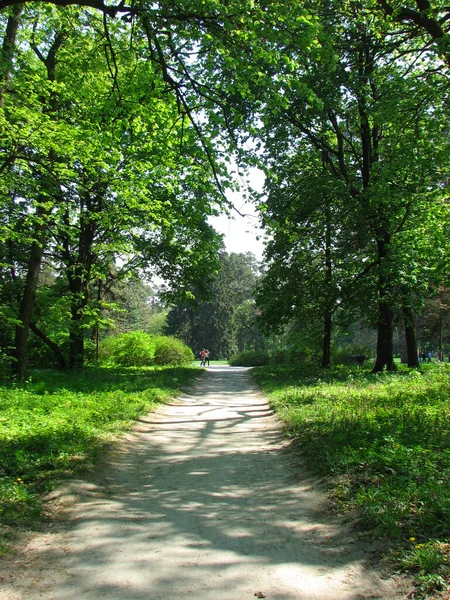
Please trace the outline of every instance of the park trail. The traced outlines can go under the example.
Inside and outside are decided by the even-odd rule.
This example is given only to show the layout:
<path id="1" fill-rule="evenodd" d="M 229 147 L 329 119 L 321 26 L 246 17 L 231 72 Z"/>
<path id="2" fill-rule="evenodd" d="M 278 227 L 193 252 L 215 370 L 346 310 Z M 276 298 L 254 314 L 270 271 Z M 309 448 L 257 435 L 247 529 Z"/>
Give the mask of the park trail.
<path id="1" fill-rule="evenodd" d="M 255 600 L 331 600 L 396 599 L 403 597 L 394 579 L 383 579 L 373 565 L 378 548 L 361 540 L 348 524 L 330 514 L 321 482 L 311 477 L 282 433 L 280 425 L 245 368 L 210 367 L 193 390 L 139 420 L 135 427 L 111 452 L 101 470 L 87 480 L 66 484 L 48 500 L 56 515 L 47 530 L 32 535 L 18 554 L 4 565 L 2 600 L 44 599 L 49 600 Z"/>

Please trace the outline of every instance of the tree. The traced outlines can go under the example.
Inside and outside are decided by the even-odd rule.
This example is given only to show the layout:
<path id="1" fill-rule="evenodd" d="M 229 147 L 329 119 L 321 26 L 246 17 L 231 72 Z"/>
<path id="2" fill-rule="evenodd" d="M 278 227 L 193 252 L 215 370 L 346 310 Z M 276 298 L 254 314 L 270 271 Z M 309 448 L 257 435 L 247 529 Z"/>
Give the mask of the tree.
<path id="1" fill-rule="evenodd" d="M 67 14 L 30 12 L 33 22 L 25 22 L 19 30 L 23 68 L 18 68 L 7 84 L 18 94 L 6 94 L 3 109 L 9 137 L 5 138 L 4 157 L 8 157 L 8 139 L 15 145 L 14 159 L 5 163 L 7 171 L 3 199 L 8 232 L 27 220 L 32 254 L 27 269 L 16 337 L 17 369 L 20 377 L 25 377 L 28 335 L 41 262 L 45 251 L 67 279 L 72 313 L 70 366 L 82 366 L 90 283 L 103 278 L 111 260 L 128 258 L 127 269 L 163 273 L 169 286 L 178 290 L 208 273 L 197 265 L 200 245 L 206 241 L 211 255 L 219 245 L 219 239 L 205 221 L 220 196 L 210 164 L 195 130 L 180 113 L 175 96 L 168 100 L 164 79 L 136 56 L 137 47 L 130 49 L 121 29 L 116 30 L 116 48 L 122 44 L 120 62 L 108 44 L 104 58 L 97 51 L 105 28 L 86 34 L 83 21 L 67 30 L 62 27 Z M 27 127 L 32 130 L 41 120 L 40 135 L 31 134 L 19 143 Z M 23 247 L 26 242 L 23 234 L 14 236 L 16 245 Z M 207 268 L 215 269 L 215 258 L 211 256 Z M 17 102 L 23 102 L 27 110 L 17 111 Z M 11 196 L 19 210 L 11 210 Z M 118 70 L 111 73 L 111 60 Z M 35 92 L 28 99 L 31 84 Z M 152 90 L 143 96 L 142 89 Z M 220 172 L 217 162 L 215 177 Z"/>
<path id="2" fill-rule="evenodd" d="M 449 66 L 450 63 L 449 40 L 448 24 L 450 19 L 450 11 L 448 6 L 439 1 L 419 0 L 415 0 L 416 9 L 408 5 L 406 7 L 402 1 L 377 0 L 378 4 L 389 18 L 394 22 L 401 23 L 406 23 L 412 26 L 410 30 L 402 34 L 417 45 L 417 38 L 431 39 L 436 52 Z M 424 40 L 421 44 L 421 49 L 426 49 L 428 45 Z"/>
<path id="3" fill-rule="evenodd" d="M 247 348 L 246 344 L 257 345 L 259 333 L 255 327 L 256 308 L 252 297 L 257 283 L 258 266 L 252 253 L 240 254 L 221 252 L 220 257 L 220 270 L 210 283 L 206 291 L 206 298 L 202 300 L 197 291 L 193 290 L 194 295 L 198 298 L 197 302 L 183 302 L 174 304 L 169 310 L 167 324 L 167 333 L 179 337 L 198 354 L 201 348 L 209 348 L 212 358 L 228 358 L 238 350 Z"/>
<path id="4" fill-rule="evenodd" d="M 288 157 L 321 156 L 329 175 L 345 190 L 341 220 L 335 223 L 341 235 L 352 240 L 355 229 L 360 246 L 352 251 L 355 264 L 340 283 L 341 299 L 347 302 L 353 297 L 361 305 L 372 305 L 376 300 L 378 328 L 377 359 L 373 370 L 394 369 L 392 341 L 394 310 L 406 298 L 404 292 L 414 292 L 407 277 L 402 277 L 403 286 L 399 285 L 399 273 L 407 273 L 411 252 L 402 242 L 414 231 L 419 215 L 433 211 L 439 214 L 442 195 L 437 164 L 442 164 L 442 140 L 438 134 L 437 106 L 441 105 L 440 95 L 430 96 L 429 83 L 420 80 L 421 66 L 416 67 L 411 77 L 412 64 L 407 61 L 395 63 L 397 48 L 392 49 L 388 35 L 380 23 L 375 23 L 356 7 L 348 9 L 327 2 L 318 8 L 323 26 L 322 47 L 308 57 L 295 50 L 291 53 L 299 69 L 285 85 L 286 108 L 281 117 L 267 110 L 264 119 L 267 155 L 277 183 L 280 152 L 279 142 L 284 134 L 286 141 L 282 146 Z M 426 230 L 423 243 L 433 246 L 433 230 Z M 277 224 L 276 237 L 284 227 L 283 214 Z M 363 295 L 350 292 L 356 285 L 365 291 Z M 285 192 L 281 182 L 278 194 Z M 373 285 L 369 298 L 365 294 Z M 420 273 L 425 278 L 426 266 Z M 294 176 L 292 186 L 300 178 Z M 305 168 L 305 158 L 300 167 Z M 267 129 L 273 133 L 267 137 Z"/>

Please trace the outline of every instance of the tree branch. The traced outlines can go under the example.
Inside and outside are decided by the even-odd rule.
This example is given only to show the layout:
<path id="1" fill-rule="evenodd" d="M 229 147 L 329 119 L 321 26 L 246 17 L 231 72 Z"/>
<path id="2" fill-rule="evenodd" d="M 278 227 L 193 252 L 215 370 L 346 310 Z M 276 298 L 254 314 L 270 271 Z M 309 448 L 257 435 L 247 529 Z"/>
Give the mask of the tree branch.
<path id="1" fill-rule="evenodd" d="M 125 6 L 125 2 L 121 1 L 117 6 L 108 6 L 101 0 L 49 0 L 46 3 L 64 7 L 71 6 L 81 6 L 93 8 L 102 12 L 115 19 L 118 13 L 136 14 L 136 10 L 129 6 Z M 37 3 L 33 0 L 0 0 L 0 12 L 11 6 L 14 6 L 22 4 Z M 41 5 L 45 2 L 41 0 Z"/>

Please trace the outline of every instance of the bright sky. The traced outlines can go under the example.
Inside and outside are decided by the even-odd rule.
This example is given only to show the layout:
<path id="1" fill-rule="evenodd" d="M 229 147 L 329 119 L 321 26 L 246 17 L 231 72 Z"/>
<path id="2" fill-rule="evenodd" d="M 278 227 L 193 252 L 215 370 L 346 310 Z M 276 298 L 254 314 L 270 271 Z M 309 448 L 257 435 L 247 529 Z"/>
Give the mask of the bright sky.
<path id="1" fill-rule="evenodd" d="M 254 216 L 246 216 L 242 217 L 235 212 L 233 217 L 222 216 L 210 218 L 208 221 L 219 233 L 223 234 L 227 253 L 239 253 L 252 252 L 258 260 L 262 259 L 263 246 L 262 239 L 263 234 L 258 227 L 258 219 L 252 206 L 246 205 L 238 209 L 245 214 L 253 214 Z"/>
<path id="2" fill-rule="evenodd" d="M 227 253 L 239 253 L 252 252 L 258 260 L 262 260 L 263 246 L 263 232 L 259 227 L 259 218 L 253 205 L 245 202 L 240 192 L 228 195 L 230 200 L 238 211 L 245 216 L 241 216 L 234 210 L 229 217 L 225 215 L 208 219 L 209 222 L 219 233 L 223 234 Z M 250 182 L 253 187 L 259 191 L 262 191 L 263 179 L 261 172 L 254 170 L 250 177 Z"/>

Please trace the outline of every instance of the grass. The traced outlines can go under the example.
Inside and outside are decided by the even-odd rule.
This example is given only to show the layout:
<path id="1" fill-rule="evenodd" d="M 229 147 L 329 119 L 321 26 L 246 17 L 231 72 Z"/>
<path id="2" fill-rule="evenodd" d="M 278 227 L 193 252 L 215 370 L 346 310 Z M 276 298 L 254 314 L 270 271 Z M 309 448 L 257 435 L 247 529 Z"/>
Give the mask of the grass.
<path id="1" fill-rule="evenodd" d="M 345 511 L 357 511 L 361 526 L 377 537 L 386 540 L 403 567 L 415 573 L 419 597 L 425 597 L 431 590 L 444 589 L 450 577 L 450 370 L 449 364 L 425 363 L 419 371 L 402 368 L 395 374 L 372 374 L 363 368 L 338 367 L 326 372 L 303 367 L 271 366 L 254 369 L 253 373 L 285 425 L 287 432 L 295 438 L 314 471 L 332 477 L 331 497 Z"/>
<path id="2" fill-rule="evenodd" d="M 191 383 L 201 372 L 197 369 L 176 367 L 144 368 L 89 369 L 75 373 L 44 371 L 34 372 L 30 381 L 23 385 L 4 385 L 0 387 L 0 521 L 5 535 L 16 527 L 30 527 L 42 518 L 40 496 L 50 490 L 63 478 L 87 472 L 97 461 L 108 443 L 129 428 L 135 419 L 176 395 L 181 388 Z M 5 538 L 0 543 L 0 554 L 5 545 Z"/>
<path id="3" fill-rule="evenodd" d="M 229 364 L 228 360 L 210 360 L 210 366 L 228 366 Z M 198 358 L 199 359 L 196 358 L 194 362 L 192 364 L 196 366 L 199 366 L 200 364 L 200 359 Z"/>

